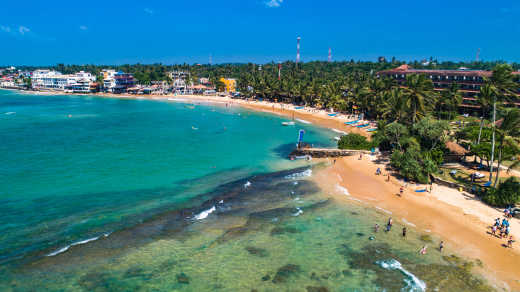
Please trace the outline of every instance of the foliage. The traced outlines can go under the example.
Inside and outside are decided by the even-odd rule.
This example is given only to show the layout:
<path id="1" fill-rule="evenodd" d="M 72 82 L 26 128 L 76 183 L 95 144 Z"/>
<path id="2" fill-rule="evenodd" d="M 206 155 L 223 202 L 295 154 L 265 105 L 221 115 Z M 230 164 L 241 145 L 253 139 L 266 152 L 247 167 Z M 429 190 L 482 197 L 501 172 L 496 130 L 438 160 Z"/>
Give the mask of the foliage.
<path id="1" fill-rule="evenodd" d="M 498 188 L 490 188 L 482 197 L 483 201 L 493 206 L 500 207 L 506 207 L 520 202 L 520 183 L 517 178 L 511 177 L 499 185 Z"/>
<path id="2" fill-rule="evenodd" d="M 362 150 L 367 150 L 371 149 L 372 145 L 367 139 L 367 138 L 361 135 L 353 133 L 350 134 L 342 136 L 338 142 L 338 148 L 341 149 Z"/>
<path id="3" fill-rule="evenodd" d="M 448 136 L 449 128 L 449 124 L 445 121 L 434 120 L 434 119 L 430 117 L 426 117 L 413 126 L 413 130 L 417 133 L 422 145 L 425 149 L 432 150 L 437 146 L 445 142 Z"/>
<path id="4" fill-rule="evenodd" d="M 435 173 L 438 169 L 436 162 L 431 159 L 431 155 L 427 152 L 423 153 L 420 152 L 420 146 L 413 144 L 404 151 L 393 151 L 391 158 L 391 165 L 397 169 L 402 176 L 408 179 L 422 183 L 428 183 L 430 174 Z"/>

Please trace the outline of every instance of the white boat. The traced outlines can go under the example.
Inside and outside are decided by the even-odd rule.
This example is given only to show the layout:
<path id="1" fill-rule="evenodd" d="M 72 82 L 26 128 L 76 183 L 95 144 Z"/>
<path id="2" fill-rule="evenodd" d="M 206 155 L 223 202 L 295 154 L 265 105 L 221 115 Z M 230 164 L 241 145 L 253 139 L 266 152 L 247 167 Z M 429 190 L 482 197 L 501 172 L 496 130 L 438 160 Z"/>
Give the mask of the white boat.
<path id="1" fill-rule="evenodd" d="M 295 125 L 295 122 L 291 121 L 289 122 L 282 122 L 282 125 L 285 126 L 291 126 Z"/>

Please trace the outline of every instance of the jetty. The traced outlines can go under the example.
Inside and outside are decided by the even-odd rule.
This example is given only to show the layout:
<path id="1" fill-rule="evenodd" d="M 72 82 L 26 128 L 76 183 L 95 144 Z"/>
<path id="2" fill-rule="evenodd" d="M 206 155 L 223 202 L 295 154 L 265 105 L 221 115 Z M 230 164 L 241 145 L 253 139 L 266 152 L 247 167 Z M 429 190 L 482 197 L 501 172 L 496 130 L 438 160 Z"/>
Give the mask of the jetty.
<path id="1" fill-rule="evenodd" d="M 290 153 L 289 157 L 305 156 L 309 156 L 313 158 L 341 157 L 346 156 L 350 156 L 362 154 L 371 154 L 371 151 L 363 150 L 336 149 L 326 148 L 321 148 L 301 147 L 303 148 L 298 148 L 294 150 Z"/>

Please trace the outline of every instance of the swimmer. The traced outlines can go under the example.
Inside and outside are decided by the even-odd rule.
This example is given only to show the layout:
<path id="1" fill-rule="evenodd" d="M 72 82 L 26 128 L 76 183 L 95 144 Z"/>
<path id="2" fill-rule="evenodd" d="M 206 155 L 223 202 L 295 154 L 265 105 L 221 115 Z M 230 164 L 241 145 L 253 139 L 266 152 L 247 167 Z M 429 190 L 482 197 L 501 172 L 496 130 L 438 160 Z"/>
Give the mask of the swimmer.
<path id="1" fill-rule="evenodd" d="M 427 246 L 426 245 L 424 246 L 423 247 L 420 251 L 421 256 L 422 255 L 425 255 L 427 251 Z"/>
<path id="2" fill-rule="evenodd" d="M 376 232 L 377 233 L 379 229 L 380 226 L 376 223 L 374 227 L 374 232 Z"/>

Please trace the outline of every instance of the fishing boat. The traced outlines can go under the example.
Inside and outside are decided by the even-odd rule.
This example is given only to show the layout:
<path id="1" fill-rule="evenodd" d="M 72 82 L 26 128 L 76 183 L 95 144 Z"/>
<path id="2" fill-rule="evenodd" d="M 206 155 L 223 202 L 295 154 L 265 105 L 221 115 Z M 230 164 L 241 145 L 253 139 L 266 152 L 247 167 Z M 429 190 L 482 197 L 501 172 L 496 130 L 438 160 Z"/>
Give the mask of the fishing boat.
<path id="1" fill-rule="evenodd" d="M 369 126 L 371 124 L 366 123 L 368 124 L 364 124 L 358 125 L 355 127 L 361 128 Z"/>
<path id="2" fill-rule="evenodd" d="M 377 128 L 372 128 L 365 130 L 368 132 L 372 132 L 377 130 Z"/>
<path id="3" fill-rule="evenodd" d="M 327 115 L 333 117 L 337 115 L 337 113 L 330 113 Z"/>
<path id="4" fill-rule="evenodd" d="M 294 107 L 294 109 L 304 109 L 304 106 L 296 106 L 298 107 Z"/>
<path id="5" fill-rule="evenodd" d="M 361 120 L 356 120 L 354 121 L 346 122 L 343 124 L 350 125 L 360 122 L 359 121 Z"/>
<path id="6" fill-rule="evenodd" d="M 291 126 L 295 125 L 295 122 L 291 121 L 289 122 L 282 122 L 282 125 L 285 126 Z"/>

